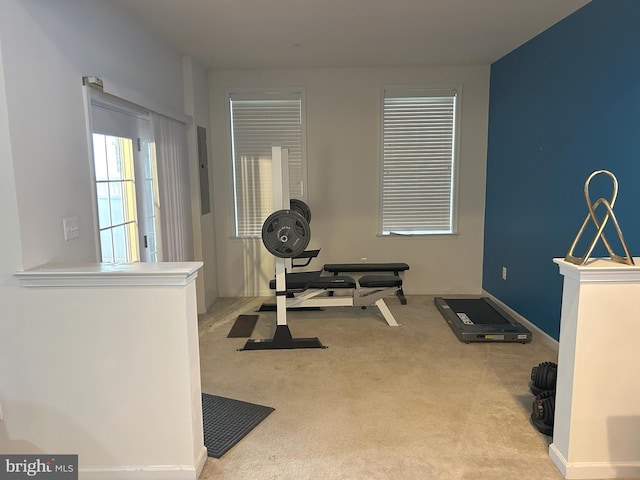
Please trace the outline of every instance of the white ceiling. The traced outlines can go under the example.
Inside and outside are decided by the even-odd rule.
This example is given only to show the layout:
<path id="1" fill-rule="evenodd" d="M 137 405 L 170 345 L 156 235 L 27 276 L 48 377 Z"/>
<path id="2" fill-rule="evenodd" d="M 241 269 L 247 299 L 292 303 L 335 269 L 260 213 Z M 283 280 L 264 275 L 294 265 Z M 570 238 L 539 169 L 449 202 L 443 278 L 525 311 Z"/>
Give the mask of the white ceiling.
<path id="1" fill-rule="evenodd" d="M 165 37 L 185 54 L 195 58 L 211 69 L 412 66 L 490 64 L 586 4 L 590 0 L 119 0 L 123 7 Z"/>

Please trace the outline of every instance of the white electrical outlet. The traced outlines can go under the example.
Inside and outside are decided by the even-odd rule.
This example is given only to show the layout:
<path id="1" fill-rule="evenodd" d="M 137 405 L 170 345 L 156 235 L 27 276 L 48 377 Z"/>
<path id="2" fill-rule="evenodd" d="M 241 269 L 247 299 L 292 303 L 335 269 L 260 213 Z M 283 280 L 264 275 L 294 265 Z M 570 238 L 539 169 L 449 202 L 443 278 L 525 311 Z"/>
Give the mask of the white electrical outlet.
<path id="1" fill-rule="evenodd" d="M 507 267 L 503 266 L 502 269 L 502 280 L 507 280 Z"/>
<path id="2" fill-rule="evenodd" d="M 77 216 L 73 217 L 64 218 L 63 221 L 64 238 L 66 242 L 67 241 L 80 237 L 79 230 L 79 221 Z"/>
<path id="3" fill-rule="evenodd" d="M 361 263 L 366 263 L 367 261 L 367 257 L 361 257 Z"/>

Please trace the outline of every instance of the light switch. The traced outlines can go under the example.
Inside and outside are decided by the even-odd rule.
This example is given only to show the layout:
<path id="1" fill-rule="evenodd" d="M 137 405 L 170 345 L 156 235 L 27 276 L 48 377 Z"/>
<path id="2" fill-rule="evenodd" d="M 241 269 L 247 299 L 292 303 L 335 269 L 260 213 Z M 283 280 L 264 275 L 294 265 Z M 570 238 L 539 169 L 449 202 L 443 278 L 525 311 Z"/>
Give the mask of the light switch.
<path id="1" fill-rule="evenodd" d="M 64 235 L 65 241 L 68 241 L 80 237 L 79 230 L 79 224 L 78 217 L 69 217 L 63 219 L 63 223 Z"/>

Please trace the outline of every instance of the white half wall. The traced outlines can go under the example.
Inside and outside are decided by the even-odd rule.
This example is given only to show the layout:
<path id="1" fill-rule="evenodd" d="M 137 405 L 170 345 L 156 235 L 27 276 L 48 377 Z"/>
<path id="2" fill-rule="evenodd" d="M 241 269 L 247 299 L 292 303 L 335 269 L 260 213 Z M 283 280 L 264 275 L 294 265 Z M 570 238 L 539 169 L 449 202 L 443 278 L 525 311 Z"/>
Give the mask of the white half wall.
<path id="1" fill-rule="evenodd" d="M 81 479 L 197 479 L 206 458 L 203 433 L 198 332 L 195 280 L 201 262 L 182 263 L 86 264 L 48 266 L 18 273 L 22 287 L 17 292 L 17 313 L 24 321 L 12 324 L 12 337 L 30 337 L 14 350 L 13 364 L 21 366 L 12 375 L 2 371 L 3 384 L 11 384 L 21 379 L 21 388 L 12 390 L 2 397 L 7 414 L 4 421 L 9 437 L 0 452 L 77 454 Z"/>
<path id="2" fill-rule="evenodd" d="M 305 87 L 306 96 L 307 157 L 308 163 L 307 201 L 312 211 L 310 248 L 321 248 L 320 256 L 310 264 L 309 269 L 321 269 L 324 263 L 360 262 L 364 256 L 371 262 L 407 262 L 411 267 L 404 277 L 404 291 L 408 294 L 479 294 L 481 290 L 489 82 L 489 65 L 465 67 L 417 68 L 264 70 L 256 71 L 213 71 L 210 75 L 210 90 L 213 143 L 214 198 L 220 296 L 272 295 L 267 285 L 274 272 L 274 258 L 265 250 L 260 240 L 233 239 L 233 201 L 229 128 L 226 116 L 225 89 L 236 87 Z M 378 236 L 381 88 L 386 85 L 409 85 L 462 84 L 462 112 L 460 141 L 458 235 L 384 238 Z"/>

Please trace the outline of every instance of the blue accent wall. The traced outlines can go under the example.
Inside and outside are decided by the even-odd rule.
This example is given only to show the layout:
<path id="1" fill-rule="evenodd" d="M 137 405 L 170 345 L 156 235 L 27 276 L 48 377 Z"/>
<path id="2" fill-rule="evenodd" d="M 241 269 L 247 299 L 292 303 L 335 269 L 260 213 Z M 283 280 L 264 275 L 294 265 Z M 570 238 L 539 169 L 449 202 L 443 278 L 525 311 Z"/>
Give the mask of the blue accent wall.
<path id="1" fill-rule="evenodd" d="M 562 278 L 552 258 L 565 256 L 587 213 L 583 190 L 585 180 L 594 170 L 609 169 L 619 180 L 619 192 L 614 211 L 632 255 L 640 257 L 640 0 L 595 0 L 491 65 L 486 205 L 483 270 L 483 288 L 557 340 L 559 336 L 562 290 Z M 611 197 L 611 182 L 598 175 L 589 191 L 593 200 Z M 623 253 L 614 229 L 608 227 L 605 233 L 616 253 Z M 577 254 L 583 254 L 588 242 L 584 240 L 576 249 Z M 502 266 L 507 267 L 507 281 L 501 279 Z M 607 255 L 600 245 L 593 256 Z M 615 324 L 616 318 L 602 318 L 603 322 Z M 593 236 L 596 228 L 590 225 L 588 240 Z"/>

